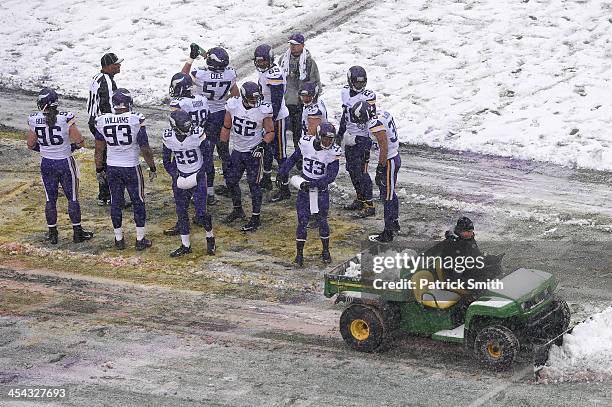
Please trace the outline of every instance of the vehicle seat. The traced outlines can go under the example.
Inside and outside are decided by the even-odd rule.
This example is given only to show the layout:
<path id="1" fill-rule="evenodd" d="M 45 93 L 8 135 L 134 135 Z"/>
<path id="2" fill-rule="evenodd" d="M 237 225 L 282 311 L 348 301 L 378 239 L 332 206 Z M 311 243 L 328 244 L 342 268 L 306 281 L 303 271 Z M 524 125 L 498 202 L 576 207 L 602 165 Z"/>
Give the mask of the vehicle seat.
<path id="1" fill-rule="evenodd" d="M 421 280 L 426 280 L 433 283 L 434 279 L 432 273 L 422 269 L 414 274 L 411 279 L 415 287 L 413 291 L 417 302 L 427 307 L 441 309 L 446 309 L 456 304 L 460 300 L 461 296 L 458 294 L 450 291 L 435 289 L 428 289 L 428 287 L 420 288 Z"/>

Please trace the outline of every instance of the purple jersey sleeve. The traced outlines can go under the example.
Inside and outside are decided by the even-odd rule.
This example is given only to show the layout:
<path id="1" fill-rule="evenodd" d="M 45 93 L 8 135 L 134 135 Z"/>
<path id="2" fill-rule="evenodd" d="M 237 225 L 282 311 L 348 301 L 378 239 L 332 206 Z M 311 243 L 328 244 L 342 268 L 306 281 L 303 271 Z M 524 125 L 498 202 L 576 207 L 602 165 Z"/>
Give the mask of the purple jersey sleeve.
<path id="1" fill-rule="evenodd" d="M 145 126 L 141 126 L 136 138 L 139 146 L 142 147 L 147 147 L 149 146 L 148 141 L 148 137 Z"/>

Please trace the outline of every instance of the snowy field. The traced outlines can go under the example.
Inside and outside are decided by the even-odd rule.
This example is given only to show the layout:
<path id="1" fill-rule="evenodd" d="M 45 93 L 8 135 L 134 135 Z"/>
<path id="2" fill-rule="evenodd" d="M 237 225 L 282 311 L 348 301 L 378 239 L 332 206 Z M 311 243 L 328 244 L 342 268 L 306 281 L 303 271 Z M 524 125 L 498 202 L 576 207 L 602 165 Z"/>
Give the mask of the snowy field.
<path id="1" fill-rule="evenodd" d="M 396 118 L 401 140 L 411 143 L 553 162 L 578 167 L 612 170 L 610 121 L 612 117 L 609 94 L 612 59 L 612 1 L 590 0 L 455 1 L 435 0 L 406 2 L 383 0 L 334 29 L 306 41 L 318 63 L 324 84 L 324 99 L 333 115 L 339 116 L 339 91 L 349 65 L 362 64 L 369 72 L 369 87 L 377 93 L 380 107 L 390 111 Z M 3 64 L 0 68 L 0 85 L 37 90 L 42 84 L 57 87 L 62 93 L 85 97 L 90 76 L 96 72 L 101 54 L 111 49 L 125 59 L 118 83 L 133 90 L 140 104 L 160 104 L 166 97 L 169 76 L 180 68 L 188 43 L 195 41 L 207 46 L 222 44 L 233 55 L 251 50 L 263 38 L 268 38 L 307 17 L 309 11 L 327 8 L 334 1 L 274 1 L 272 8 L 263 0 L 232 1 L 218 6 L 202 2 L 150 2 L 139 0 L 127 3 L 77 2 L 63 0 L 52 3 L 32 0 L 25 9 L 19 1 L 4 1 L 1 6 Z M 265 25 L 266 14 L 274 24 Z"/>

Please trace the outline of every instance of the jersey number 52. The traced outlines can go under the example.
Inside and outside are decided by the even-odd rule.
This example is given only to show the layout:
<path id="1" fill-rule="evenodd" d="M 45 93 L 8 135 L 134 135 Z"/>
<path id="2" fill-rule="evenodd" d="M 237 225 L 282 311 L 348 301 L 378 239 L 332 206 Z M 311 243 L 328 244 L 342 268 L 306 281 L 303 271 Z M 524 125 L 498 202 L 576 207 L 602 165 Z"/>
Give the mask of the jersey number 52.
<path id="1" fill-rule="evenodd" d="M 236 133 L 245 137 L 251 137 L 255 136 L 254 130 L 256 129 L 257 123 L 235 116 L 233 119 L 233 126 L 235 133 Z"/>

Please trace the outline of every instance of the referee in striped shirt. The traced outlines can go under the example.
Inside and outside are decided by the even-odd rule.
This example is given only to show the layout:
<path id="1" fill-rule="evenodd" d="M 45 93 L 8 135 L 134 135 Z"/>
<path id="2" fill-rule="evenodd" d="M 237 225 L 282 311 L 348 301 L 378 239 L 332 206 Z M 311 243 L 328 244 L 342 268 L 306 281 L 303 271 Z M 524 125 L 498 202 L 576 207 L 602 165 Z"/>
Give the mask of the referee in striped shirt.
<path id="1" fill-rule="evenodd" d="M 117 88 L 114 78 L 115 75 L 120 72 L 122 59 L 120 59 L 113 53 L 107 53 L 101 59 L 101 72 L 94 76 L 90 87 L 88 100 L 89 128 L 91 133 L 95 136 L 96 130 L 95 122 L 96 116 L 107 113 L 113 113 L 112 105 L 111 101 L 113 93 Z M 110 204 L 110 193 L 108 183 L 105 181 L 99 184 L 98 204 L 102 206 Z M 106 151 L 105 149 L 103 160 L 104 169 L 106 166 Z"/>

